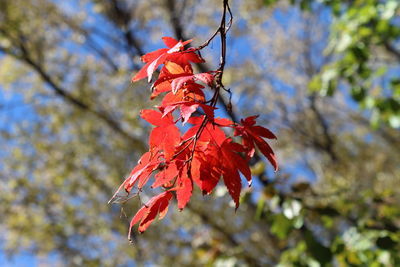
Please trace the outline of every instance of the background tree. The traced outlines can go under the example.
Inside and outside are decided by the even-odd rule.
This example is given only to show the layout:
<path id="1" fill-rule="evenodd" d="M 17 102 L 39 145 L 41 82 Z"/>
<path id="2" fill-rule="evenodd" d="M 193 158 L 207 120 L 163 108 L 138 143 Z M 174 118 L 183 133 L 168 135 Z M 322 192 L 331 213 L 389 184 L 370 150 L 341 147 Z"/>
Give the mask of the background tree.
<path id="1" fill-rule="evenodd" d="M 129 84 L 132 74 L 140 68 L 139 56 L 159 47 L 160 36 L 172 35 L 180 39 L 195 37 L 194 45 L 199 45 L 218 27 L 221 1 L 151 1 L 108 0 L 96 1 L 2 0 L 0 4 L 0 14 L 1 154 L 1 247 L 6 254 L 19 256 L 23 252 L 31 253 L 37 262 L 60 265 L 115 266 L 150 264 L 188 266 L 219 265 L 269 266 L 280 263 L 284 266 L 324 266 L 334 262 L 342 266 L 355 265 L 397 266 L 399 262 L 399 182 L 400 176 L 399 131 L 382 123 L 371 130 L 369 112 L 361 111 L 353 100 L 355 87 L 362 87 L 364 97 L 361 102 L 377 111 L 390 126 L 395 126 L 396 108 L 380 110 L 382 96 L 398 101 L 395 81 L 399 62 L 390 50 L 398 51 L 398 37 L 388 36 L 390 49 L 380 40 L 386 37 L 372 28 L 367 38 L 357 29 L 342 29 L 338 26 L 346 13 L 362 4 L 375 8 L 380 17 L 382 6 L 389 11 L 389 31 L 398 31 L 398 6 L 390 11 L 396 1 L 325 1 L 328 6 L 309 2 L 309 13 L 283 0 L 268 6 L 265 1 L 233 1 L 234 23 L 229 40 L 224 84 L 233 90 L 233 112 L 229 115 L 258 113 L 263 124 L 273 129 L 279 138 L 273 145 L 281 163 L 281 170 L 275 174 L 263 161 L 254 162 L 252 169 L 255 182 L 242 197 L 242 203 L 236 214 L 224 187 L 218 187 L 212 197 L 201 197 L 199 191 L 184 213 L 172 214 L 135 239 L 133 247 L 127 244 L 126 231 L 129 220 L 123 213 L 132 214 L 141 205 L 137 199 L 122 207 L 105 205 L 109 198 L 146 147 L 149 125 L 137 118 L 140 110 L 150 105 L 145 83 Z M 212 43 L 210 48 L 202 54 L 212 66 L 204 68 L 201 73 L 217 65 L 218 43 Z M 349 62 L 343 61 L 360 43 L 366 43 L 367 62 L 357 55 Z M 310 86 L 327 91 L 336 91 L 333 97 L 327 98 L 309 90 Z M 354 67 L 361 64 L 372 70 L 367 77 Z M 372 14 L 356 26 L 368 28 Z M 387 71 L 377 78 L 376 71 L 383 66 Z M 339 9 L 339 19 L 333 19 L 330 14 Z M 342 50 L 334 41 L 345 39 Z M 355 69 L 349 77 L 343 69 Z M 324 53 L 329 44 L 336 49 Z M 377 85 L 384 93 L 374 94 Z M 335 85 L 339 77 L 346 82 Z M 220 102 L 220 112 L 224 112 L 224 103 Z M 333 38 L 348 33 L 349 37 Z M 330 68 L 336 76 L 328 76 Z M 143 192 L 151 197 L 151 190 Z M 337 31 L 328 31 L 333 25 Z M 374 105 L 368 104 L 372 96 Z M 347 19 L 361 18 L 354 15 Z"/>
<path id="2" fill-rule="evenodd" d="M 311 89 L 318 91 L 323 95 L 332 95 L 338 86 L 345 82 L 353 99 L 360 104 L 363 109 L 371 110 L 371 122 L 375 128 L 379 123 L 384 122 L 395 128 L 400 128 L 399 72 L 400 52 L 398 46 L 400 35 L 399 18 L 400 2 L 393 0 L 382 1 L 374 0 L 347 1 L 325 0 L 321 1 L 303 0 L 300 1 L 291 1 L 292 4 L 298 4 L 303 10 L 312 11 L 316 3 L 322 3 L 330 10 L 334 17 L 333 22 L 330 26 L 331 32 L 330 40 L 325 53 L 332 55 L 333 60 L 320 69 L 321 74 L 314 77 L 310 84 Z M 265 1 L 266 5 L 273 5 L 277 0 Z"/>

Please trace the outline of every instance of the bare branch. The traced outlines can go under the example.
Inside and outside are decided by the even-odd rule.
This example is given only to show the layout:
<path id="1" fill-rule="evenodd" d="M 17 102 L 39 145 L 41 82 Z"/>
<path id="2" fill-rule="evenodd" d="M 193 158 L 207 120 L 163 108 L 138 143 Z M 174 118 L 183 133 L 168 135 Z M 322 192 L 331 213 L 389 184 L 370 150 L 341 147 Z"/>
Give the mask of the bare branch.
<path id="1" fill-rule="evenodd" d="M 225 227 L 221 226 L 212 219 L 209 215 L 204 212 L 194 208 L 192 205 L 189 204 L 185 207 L 188 209 L 193 213 L 200 217 L 201 220 L 208 225 L 213 229 L 219 233 L 229 242 L 231 246 L 235 247 L 239 247 L 241 244 L 234 238 L 234 234 L 228 231 Z M 247 253 L 243 253 L 239 256 L 242 256 L 245 261 L 251 265 L 249 266 L 263 266 L 262 264 L 248 254 Z"/>
<path id="2" fill-rule="evenodd" d="M 322 129 L 323 136 L 325 141 L 322 145 L 316 139 L 314 143 L 328 153 L 332 161 L 337 161 L 337 157 L 334 148 L 334 141 L 330 133 L 329 126 L 328 122 L 327 122 L 322 113 L 319 109 L 316 103 L 317 99 L 316 93 L 312 93 L 309 97 L 310 103 L 310 107 L 314 114 L 319 124 Z M 307 76 L 310 80 L 318 71 L 315 65 L 312 60 L 312 35 L 311 37 L 312 32 L 310 20 L 306 24 L 304 44 L 304 49 L 303 53 L 302 53 L 305 65 L 305 72 Z"/>
<path id="3" fill-rule="evenodd" d="M 386 41 L 385 43 L 384 41 L 384 47 L 397 58 L 398 61 L 400 61 L 400 50 L 396 49 L 396 47 L 392 44 L 390 42 Z"/>

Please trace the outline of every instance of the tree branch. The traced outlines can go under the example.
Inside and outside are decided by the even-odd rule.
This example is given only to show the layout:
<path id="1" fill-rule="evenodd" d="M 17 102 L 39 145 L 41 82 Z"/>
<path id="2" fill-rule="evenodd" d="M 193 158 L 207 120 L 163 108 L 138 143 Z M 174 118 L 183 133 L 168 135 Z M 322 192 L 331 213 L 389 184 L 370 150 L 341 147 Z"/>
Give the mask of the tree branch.
<path id="1" fill-rule="evenodd" d="M 242 245 L 234 238 L 234 234 L 229 232 L 223 227 L 218 224 L 213 220 L 211 218 L 209 215 L 199 210 L 194 208 L 192 205 L 189 204 L 185 207 L 188 209 L 193 213 L 200 217 L 200 218 L 204 223 L 209 225 L 210 226 L 219 233 L 229 242 L 232 247 L 239 247 Z M 262 266 L 262 264 L 248 254 L 246 253 L 241 254 L 241 255 L 246 262 L 250 264 L 250 266 Z"/>
<path id="2" fill-rule="evenodd" d="M 142 141 L 134 137 L 124 130 L 120 124 L 109 115 L 106 111 L 102 110 L 95 110 L 87 103 L 69 93 L 66 89 L 62 87 L 53 80 L 51 76 L 47 73 L 41 65 L 36 62 L 29 56 L 28 52 L 22 43 L 18 44 L 22 54 L 23 55 L 17 55 L 13 53 L 7 49 L 0 47 L 0 51 L 13 57 L 23 62 L 29 66 L 41 77 L 44 82 L 48 84 L 55 94 L 59 96 L 67 102 L 80 109 L 88 112 L 94 115 L 104 122 L 112 129 L 133 144 L 141 149 L 145 150 L 145 147 Z"/>
<path id="3" fill-rule="evenodd" d="M 130 9 L 126 8 L 126 9 L 122 8 L 117 0 L 111 0 L 112 9 L 110 9 L 114 12 L 114 16 L 112 16 L 113 21 L 116 25 L 120 26 L 123 33 L 123 35 L 128 45 L 127 48 L 133 58 L 135 55 L 130 48 L 134 48 L 138 54 L 143 56 L 144 52 L 140 45 L 138 40 L 135 37 L 133 32 L 130 28 L 130 23 L 132 19 L 132 18 L 129 12 Z"/>
<path id="4" fill-rule="evenodd" d="M 385 41 L 387 42 L 384 42 L 384 47 L 385 47 L 387 51 L 391 52 L 397 59 L 399 62 L 400 60 L 400 51 L 396 49 L 394 45 L 392 45 L 389 41 Z"/>
<path id="5" fill-rule="evenodd" d="M 183 40 L 187 40 L 188 39 L 185 34 L 180 22 L 179 17 L 176 13 L 176 8 L 175 1 L 173 0 L 165 0 L 166 7 L 168 12 L 170 16 L 170 23 L 174 31 L 174 33 L 177 39 Z M 218 98 L 218 102 L 229 116 L 233 122 L 238 122 L 238 117 L 232 109 L 228 99 L 227 101 L 221 94 L 220 94 Z M 204 72 L 209 72 L 212 68 L 208 67 L 206 63 L 202 63 L 200 64 L 196 64 L 196 65 L 200 71 L 201 72 L 206 73 Z M 219 28 L 215 33 L 214 37 L 218 34 Z M 228 10 L 229 14 L 231 14 L 229 6 L 228 5 Z M 231 20 L 228 24 L 228 28 L 230 26 L 231 22 Z"/>
<path id="6" fill-rule="evenodd" d="M 323 136 L 326 141 L 322 143 L 316 139 L 313 143 L 314 143 L 319 147 L 323 149 L 330 157 L 332 161 L 337 161 L 337 157 L 334 148 L 334 141 L 330 133 L 329 126 L 328 122 L 325 119 L 323 115 L 316 104 L 317 97 L 316 93 L 312 93 L 309 97 L 310 103 L 310 108 L 314 114 L 322 130 Z M 317 68 L 314 64 L 312 60 L 312 50 L 311 52 L 312 44 L 312 39 L 311 34 L 312 30 L 310 20 L 306 24 L 305 34 L 304 45 L 305 50 L 302 52 L 305 65 L 305 73 L 309 80 L 318 72 Z"/>

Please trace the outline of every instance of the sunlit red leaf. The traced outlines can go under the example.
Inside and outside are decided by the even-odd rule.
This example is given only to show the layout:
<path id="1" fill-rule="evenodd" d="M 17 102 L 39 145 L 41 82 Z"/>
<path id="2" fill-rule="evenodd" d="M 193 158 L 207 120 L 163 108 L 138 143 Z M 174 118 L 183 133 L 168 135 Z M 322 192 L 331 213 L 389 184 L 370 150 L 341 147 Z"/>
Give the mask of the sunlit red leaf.
<path id="1" fill-rule="evenodd" d="M 151 187 L 154 188 L 161 186 L 163 186 L 168 183 L 172 181 L 179 173 L 179 170 L 177 164 L 176 166 L 176 162 L 171 162 L 155 175 L 155 180 Z"/>
<path id="2" fill-rule="evenodd" d="M 193 184 L 192 179 L 188 176 L 187 171 L 188 171 L 186 167 L 184 169 L 183 167 L 177 180 L 177 182 L 176 194 L 178 205 L 178 209 L 181 210 L 186 206 L 190 199 L 192 195 L 193 188 Z"/>
<path id="3" fill-rule="evenodd" d="M 169 48 L 160 49 L 146 54 L 141 58 L 143 62 L 147 63 L 132 79 L 133 82 L 140 80 L 148 76 L 148 82 L 150 82 L 153 74 L 159 65 L 163 64 L 167 61 L 172 61 L 182 65 L 186 65 L 189 64 L 189 61 L 194 62 L 202 62 L 199 60 L 202 60 L 196 53 L 191 50 L 183 51 L 185 45 L 191 42 L 190 40 L 183 42 L 179 41 L 175 43 L 176 39 L 175 41 L 172 37 L 164 37 L 163 39 L 165 43 Z M 176 43 L 173 47 L 172 45 Z"/>
<path id="4" fill-rule="evenodd" d="M 219 167 L 220 166 L 218 156 L 216 153 L 209 153 L 207 154 L 203 152 L 196 152 L 196 153 L 192 161 L 191 169 L 191 173 L 193 180 L 200 189 L 203 194 L 210 194 L 215 187 L 218 183 L 221 177 L 221 171 Z"/>
<path id="5" fill-rule="evenodd" d="M 274 153 L 272 149 L 268 144 L 262 137 L 270 139 L 276 139 L 276 136 L 272 132 L 265 128 L 261 126 L 257 126 L 255 121 L 258 116 L 251 116 L 241 120 L 242 125 L 235 128 L 235 135 L 242 137 L 244 147 L 248 148 L 248 156 L 252 156 L 254 153 L 254 143 L 260 151 L 269 161 L 273 166 L 276 172 L 278 168 L 278 164 Z"/>
<path id="6" fill-rule="evenodd" d="M 139 228 L 139 232 L 144 232 L 156 218 L 157 214 L 160 214 L 159 219 L 161 219 L 167 214 L 168 206 L 169 202 L 174 195 L 170 192 L 166 191 L 166 192 L 160 194 L 154 197 L 145 205 L 138 211 L 131 221 L 130 226 L 128 237 L 132 236 L 131 235 L 132 227 L 140 221 Z"/>
<path id="7" fill-rule="evenodd" d="M 212 74 L 208 73 L 202 73 L 198 74 L 189 75 L 185 76 L 174 78 L 171 84 L 173 94 L 174 93 L 175 93 L 180 89 L 187 83 L 191 82 L 200 81 L 208 85 L 211 85 L 213 81 L 214 77 Z"/>
<path id="8" fill-rule="evenodd" d="M 141 110 L 141 117 L 146 120 L 152 124 L 157 126 L 151 132 L 149 140 L 150 152 L 154 150 L 159 151 L 159 150 L 164 152 L 164 157 L 167 161 L 172 158 L 174 154 L 175 148 L 180 142 L 180 132 L 178 128 L 174 123 L 173 116 L 170 114 L 166 114 L 164 117 L 162 113 L 155 110 Z"/>
<path id="9" fill-rule="evenodd" d="M 166 160 L 170 160 L 173 156 L 175 151 L 175 147 L 180 143 L 180 132 L 178 128 L 175 124 L 171 124 L 166 126 L 161 127 L 157 127 L 153 129 L 150 135 L 149 142 L 150 148 L 151 150 L 156 149 L 162 150 L 164 152 L 164 156 Z"/>
<path id="10" fill-rule="evenodd" d="M 124 183 L 124 187 L 127 192 L 130 192 L 131 188 L 139 181 L 138 189 L 142 188 L 142 187 L 147 181 L 154 170 L 160 163 L 160 162 L 157 156 L 159 154 L 155 153 L 146 152 L 141 158 L 138 163 L 138 164 L 131 172 L 129 176 L 125 181 Z"/>

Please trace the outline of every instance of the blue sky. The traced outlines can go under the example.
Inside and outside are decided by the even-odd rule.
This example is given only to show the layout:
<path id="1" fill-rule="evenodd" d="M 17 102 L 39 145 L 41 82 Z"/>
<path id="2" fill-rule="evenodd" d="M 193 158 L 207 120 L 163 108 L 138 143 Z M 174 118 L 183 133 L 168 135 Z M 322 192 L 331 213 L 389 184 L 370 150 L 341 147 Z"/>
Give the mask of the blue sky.
<path id="1" fill-rule="evenodd" d="M 3 267 L 11 266 L 14 267 L 33 267 L 38 266 L 38 262 L 36 256 L 35 256 L 30 253 L 20 253 L 11 258 L 7 257 L 4 253 L 0 253 L 0 266 Z"/>

